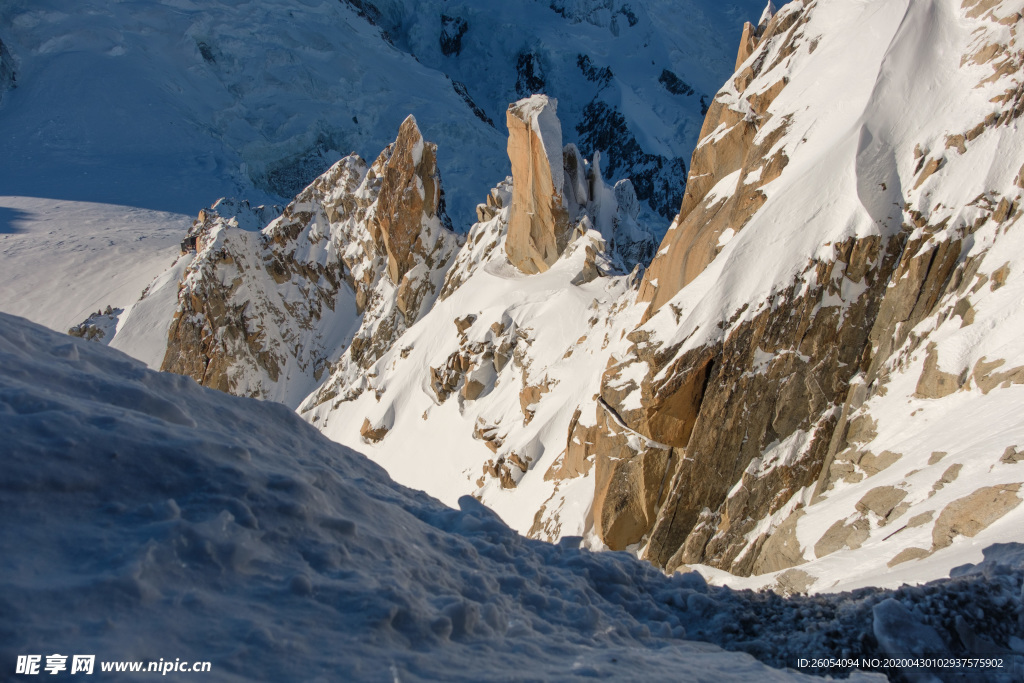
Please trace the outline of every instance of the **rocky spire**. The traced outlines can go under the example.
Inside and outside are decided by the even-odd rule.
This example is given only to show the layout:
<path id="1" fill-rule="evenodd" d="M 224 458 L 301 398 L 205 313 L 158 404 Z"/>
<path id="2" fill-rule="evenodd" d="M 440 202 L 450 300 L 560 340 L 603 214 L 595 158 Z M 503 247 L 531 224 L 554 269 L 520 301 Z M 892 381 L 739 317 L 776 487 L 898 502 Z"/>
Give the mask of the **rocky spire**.
<path id="1" fill-rule="evenodd" d="M 509 130 L 508 153 L 512 165 L 513 193 L 506 244 L 506 252 L 511 262 L 524 273 L 532 274 L 546 271 L 557 259 L 568 243 L 572 228 L 563 194 L 564 173 L 560 123 L 557 117 L 557 101 L 544 95 L 534 95 L 510 105 L 507 111 L 507 125 Z"/>
<path id="2" fill-rule="evenodd" d="M 424 223 L 440 214 L 442 222 L 447 222 L 441 206 L 441 184 L 436 162 L 436 143 L 425 143 L 414 116 L 410 115 L 402 123 L 395 143 L 382 153 L 376 164 L 381 183 L 380 193 L 372 228 L 388 255 L 388 274 L 393 284 L 400 285 L 403 277 L 413 264 L 417 245 Z"/>

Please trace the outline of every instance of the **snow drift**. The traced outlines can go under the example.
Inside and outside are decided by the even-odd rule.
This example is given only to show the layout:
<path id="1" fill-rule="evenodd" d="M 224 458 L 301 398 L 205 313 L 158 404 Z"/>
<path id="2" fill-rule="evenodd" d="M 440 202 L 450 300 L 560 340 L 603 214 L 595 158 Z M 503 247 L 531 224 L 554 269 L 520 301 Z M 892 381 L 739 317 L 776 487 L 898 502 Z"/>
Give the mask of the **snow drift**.
<path id="1" fill-rule="evenodd" d="M 625 554 L 579 551 L 571 539 L 554 546 L 517 536 L 473 498 L 463 498 L 457 511 L 392 482 L 376 464 L 326 439 L 283 406 L 202 389 L 187 377 L 156 373 L 110 348 L 57 334 L 20 319 L 0 313 L 0 438 L 5 443 L 0 503 L 2 515 L 0 601 L 6 617 L 0 629 L 0 656 L 7 667 L 20 653 L 95 653 L 99 659 L 201 659 L 213 662 L 212 680 L 327 680 L 343 673 L 352 680 L 488 680 L 642 676 L 646 679 L 789 679 L 794 673 L 772 670 L 745 654 L 725 652 L 711 642 L 746 651 L 777 666 L 792 666 L 797 656 L 810 652 L 903 651 L 912 644 L 895 627 L 913 625 L 949 651 L 1008 651 L 1020 645 L 1022 551 L 1000 548 L 983 567 L 960 569 L 958 579 L 888 594 L 861 593 L 786 601 L 777 596 L 709 588 L 696 573 L 667 576 Z"/>

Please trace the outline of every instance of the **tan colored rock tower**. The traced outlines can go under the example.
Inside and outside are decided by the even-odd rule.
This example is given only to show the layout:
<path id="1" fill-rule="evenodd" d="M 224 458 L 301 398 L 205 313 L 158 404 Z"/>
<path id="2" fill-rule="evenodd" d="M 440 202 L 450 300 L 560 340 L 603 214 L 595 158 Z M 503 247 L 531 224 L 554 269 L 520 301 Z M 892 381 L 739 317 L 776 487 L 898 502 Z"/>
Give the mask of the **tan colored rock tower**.
<path id="1" fill-rule="evenodd" d="M 562 155 L 561 127 L 557 117 L 557 101 L 544 95 L 534 95 L 510 105 L 507 111 L 507 125 L 509 130 L 508 153 L 512 165 L 513 193 L 506 244 L 506 252 L 511 263 L 524 273 L 533 274 L 546 271 L 557 259 L 568 243 L 572 228 L 562 193 L 564 178 Z"/>

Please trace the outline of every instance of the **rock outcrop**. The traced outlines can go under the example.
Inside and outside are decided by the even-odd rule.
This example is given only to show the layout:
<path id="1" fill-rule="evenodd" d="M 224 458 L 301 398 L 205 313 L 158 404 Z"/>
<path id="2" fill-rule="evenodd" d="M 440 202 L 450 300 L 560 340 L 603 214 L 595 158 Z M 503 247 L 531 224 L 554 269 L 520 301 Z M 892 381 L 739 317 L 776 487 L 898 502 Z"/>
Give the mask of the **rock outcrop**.
<path id="1" fill-rule="evenodd" d="M 505 250 L 510 262 L 523 272 L 529 274 L 544 272 L 554 264 L 575 235 L 594 227 L 603 235 L 611 253 L 625 270 L 650 259 L 656 246 L 652 234 L 638 223 L 640 208 L 636 190 L 629 179 L 620 180 L 610 189 L 601 177 L 601 151 L 596 151 L 592 161 L 585 160 L 575 144 L 561 145 L 561 127 L 557 117 L 557 101 L 542 95 L 535 95 L 509 106 L 507 114 L 509 133 L 508 152 L 513 172 Z M 504 200 L 497 188 L 477 210 L 479 220 L 484 221 L 494 216 Z"/>
<path id="2" fill-rule="evenodd" d="M 942 341 L 977 323 L 981 296 L 999 296 L 1016 267 L 987 253 L 1010 254 L 1019 240 L 1007 228 L 1020 220 L 1017 161 L 993 163 L 1000 139 L 1019 155 L 1011 126 L 1024 110 L 1018 106 L 1022 77 L 1010 67 L 1019 57 L 1003 29 L 1018 15 L 988 3 L 972 16 L 973 39 L 964 63 L 987 54 L 976 91 L 956 94 L 1002 105 L 944 151 L 918 143 L 925 134 L 940 139 L 945 123 L 916 82 L 844 93 L 861 109 L 849 118 L 807 93 L 820 36 L 815 15 L 837 11 L 812 1 L 790 3 L 757 27 L 747 26 L 736 74 L 712 102 L 693 161 L 682 207 L 644 279 L 638 297 L 645 319 L 613 357 L 603 379 L 597 433 L 587 432 L 586 443 L 614 454 L 623 429 L 636 434 L 629 454 L 595 481 L 595 530 L 612 549 L 641 541 L 646 558 L 670 570 L 685 564 L 706 564 L 744 575 L 782 570 L 901 533 L 921 544 L 904 515 L 927 533 L 938 504 L 954 494 L 960 500 L 995 500 L 976 526 L 946 512 L 934 533 L 950 539 L 962 527 L 974 533 L 1017 504 L 997 483 L 972 497 L 956 468 L 891 448 L 875 406 L 891 391 L 907 391 L 902 403 L 939 402 L 962 391 L 985 392 L 1024 381 L 1015 373 L 1024 349 L 1002 347 L 996 364 L 980 347 L 965 354 L 966 337 L 945 348 Z M 627 468 L 652 442 L 671 449 L 669 474 L 637 489 L 637 471 Z M 948 470 L 926 510 L 904 479 L 935 468 Z M 813 547 L 806 546 L 806 520 L 821 514 L 836 514 L 835 521 Z M 842 514 L 826 513 L 830 491 L 863 486 Z M 906 24 L 926 20 L 912 3 L 888 8 Z M 905 123 L 907 91 L 922 101 L 922 119 Z M 915 50 L 917 37 L 902 33 L 892 35 L 893 49 Z M 959 59 L 929 55 L 930 63 L 958 74 Z M 608 505 L 606 491 L 630 492 L 628 504 Z M 795 82 L 801 83 L 800 102 L 777 98 Z M 835 124 L 853 136 L 818 137 Z M 612 428 L 600 418 L 608 408 L 622 423 Z M 898 564 L 929 554 L 916 551 L 898 555 Z M 992 325 L 1003 325 L 1007 314 L 989 311 Z M 994 169 L 981 181 L 972 164 Z M 958 189 L 965 177 L 973 182 L 969 197 Z M 637 514 L 652 499 L 657 509 Z"/>
<path id="3" fill-rule="evenodd" d="M 760 47 L 757 58 L 733 76 L 712 102 L 700 133 L 700 139 L 691 159 L 690 171 L 680 211 L 673 221 L 657 255 L 646 272 L 639 299 L 649 302 L 652 314 L 703 271 L 733 236 L 742 229 L 767 198 L 761 188 L 779 177 L 789 160 L 785 151 L 776 146 L 788 130 L 788 116 L 771 111 L 771 105 L 789 82 L 789 77 L 781 66 L 806 40 L 802 29 L 808 14 L 789 8 L 784 12 L 763 17 L 761 27 L 745 24 L 736 69 L 745 63 L 755 48 Z"/>
<path id="4" fill-rule="evenodd" d="M 436 146 L 423 140 L 413 116 L 402 123 L 397 140 L 369 166 L 355 154 L 341 160 L 295 198 L 281 215 L 260 232 L 248 232 L 211 210 L 201 212 L 186 241 L 197 252 L 184 277 L 162 369 L 192 376 L 202 384 L 233 393 L 281 400 L 294 406 L 319 384 L 337 362 L 364 368 L 373 363 L 431 304 L 459 241 L 446 225 L 436 161 Z"/>
<path id="5" fill-rule="evenodd" d="M 113 308 L 108 305 L 105 309 L 99 310 L 92 314 L 83 322 L 67 330 L 67 334 L 92 341 L 96 341 L 105 344 L 109 344 L 113 337 L 117 327 L 119 319 L 125 309 L 119 308 Z"/>
<path id="6" fill-rule="evenodd" d="M 509 106 L 506 116 L 509 133 L 508 154 L 512 165 L 513 191 L 505 249 L 510 261 L 524 273 L 531 274 L 546 271 L 557 259 L 568 243 L 572 228 L 563 193 L 564 172 L 563 168 L 561 126 L 557 116 L 557 101 L 542 95 L 535 95 Z"/>

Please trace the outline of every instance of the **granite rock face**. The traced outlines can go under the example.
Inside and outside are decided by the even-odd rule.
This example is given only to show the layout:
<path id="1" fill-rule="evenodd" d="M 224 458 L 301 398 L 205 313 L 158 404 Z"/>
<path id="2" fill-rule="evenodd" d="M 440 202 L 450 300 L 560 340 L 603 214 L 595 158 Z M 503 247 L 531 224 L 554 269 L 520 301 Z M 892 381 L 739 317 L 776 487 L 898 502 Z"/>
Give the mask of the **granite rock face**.
<path id="1" fill-rule="evenodd" d="M 828 10 L 812 1 L 790 4 L 744 30 L 735 74 L 711 104 L 694 156 L 682 206 L 643 281 L 637 300 L 647 312 L 604 372 L 597 422 L 583 441 L 617 459 L 595 479 L 595 531 L 615 550 L 640 542 L 648 559 L 669 570 L 688 564 L 703 564 L 746 575 L 784 570 L 844 549 L 856 549 L 889 525 L 921 502 L 894 473 L 914 473 L 903 454 L 886 449 L 873 406 L 884 398 L 900 375 L 915 371 L 906 399 L 939 401 L 969 390 L 982 394 L 1023 381 L 1015 362 L 1004 358 L 961 361 L 940 345 L 951 323 L 966 328 L 976 320 L 976 298 L 1005 287 L 1014 266 L 980 265 L 1001 240 L 1008 245 L 1007 226 L 1019 219 L 1019 186 L 1011 171 L 994 171 L 982 196 L 961 198 L 945 178 L 987 158 L 981 141 L 1005 138 L 1020 115 L 1021 78 L 1011 72 L 1021 55 L 1004 29 L 1014 18 L 989 3 L 964 3 L 977 35 L 963 61 L 984 64 L 992 73 L 977 85 L 1002 94 L 990 99 L 1002 107 L 961 136 L 948 136 L 946 151 L 881 136 L 871 120 L 890 101 L 887 87 L 865 92 L 866 110 L 850 150 L 849 171 L 820 190 L 858 197 L 853 209 L 802 191 L 820 181 L 805 169 L 786 173 L 803 144 L 813 144 L 827 118 L 811 123 L 801 112 L 830 108 L 826 100 L 779 98 L 814 62 L 821 36 L 814 16 Z M 906 517 L 918 525 L 935 524 L 936 549 L 958 534 L 974 535 L 1017 505 L 1015 490 L 983 487 L 944 509 Z M 836 487 L 863 486 L 847 515 L 809 546 L 797 531 Z M 756 254 L 791 230 L 787 221 L 803 224 L 803 251 L 778 252 L 788 266 Z M 663 476 L 643 478 L 633 464 L 649 456 L 651 443 L 669 450 Z M 633 434 L 628 454 L 621 454 L 621 433 Z M 902 553 L 896 565 L 933 551 Z M 744 230 L 757 230 L 756 242 L 744 242 Z M 944 484 L 953 487 L 959 463 Z M 943 189 L 957 199 L 934 198 Z M 915 38 L 896 34 L 894 44 Z M 842 222 L 863 227 L 843 231 Z"/>
<path id="2" fill-rule="evenodd" d="M 506 252 L 511 263 L 525 273 L 531 274 L 546 271 L 557 259 L 567 245 L 572 228 L 563 194 L 564 171 L 562 157 L 561 127 L 557 117 L 557 101 L 542 95 L 535 95 L 509 106 L 506 117 L 509 131 L 508 154 L 512 165 L 513 191 L 506 244 Z"/>
<path id="3" fill-rule="evenodd" d="M 259 232 L 246 231 L 212 211 L 201 211 L 185 243 L 197 252 L 183 279 L 163 369 L 191 376 L 202 384 L 233 393 L 280 400 L 297 405 L 338 362 L 367 368 L 432 304 L 459 240 L 446 226 L 435 145 L 424 141 L 412 116 L 400 126 L 398 138 L 369 166 L 355 154 L 342 159 L 295 198 L 280 216 Z"/>

